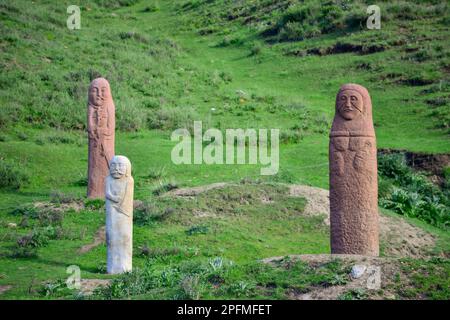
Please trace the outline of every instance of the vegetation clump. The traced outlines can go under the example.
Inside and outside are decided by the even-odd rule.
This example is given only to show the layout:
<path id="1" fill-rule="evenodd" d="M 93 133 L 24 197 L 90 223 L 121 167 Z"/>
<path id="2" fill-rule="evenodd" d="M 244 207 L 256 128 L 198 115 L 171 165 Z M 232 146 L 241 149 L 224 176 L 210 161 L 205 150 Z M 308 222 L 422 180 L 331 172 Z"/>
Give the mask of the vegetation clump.
<path id="1" fill-rule="evenodd" d="M 378 155 L 378 167 L 380 178 L 379 190 L 380 196 L 379 202 L 382 207 L 392 210 L 402 215 L 417 218 L 435 226 L 446 229 L 450 228 L 450 190 L 446 185 L 442 190 L 427 179 L 423 174 L 413 171 L 406 163 L 404 154 L 397 154 Z"/>

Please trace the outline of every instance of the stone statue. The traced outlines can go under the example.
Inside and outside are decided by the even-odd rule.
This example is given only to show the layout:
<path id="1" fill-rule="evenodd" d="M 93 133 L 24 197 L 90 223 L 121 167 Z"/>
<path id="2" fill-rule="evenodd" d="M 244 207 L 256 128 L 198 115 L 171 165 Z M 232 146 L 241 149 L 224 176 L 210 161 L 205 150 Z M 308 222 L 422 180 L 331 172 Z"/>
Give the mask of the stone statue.
<path id="1" fill-rule="evenodd" d="M 87 196 L 90 198 L 104 198 L 104 184 L 106 176 L 108 175 L 109 163 L 114 155 L 115 131 L 115 108 L 111 93 L 109 84 L 107 80 L 103 78 L 97 78 L 91 82 L 88 94 L 88 103 L 87 116 L 88 124 L 87 128 L 89 140 L 88 159 L 88 187 Z"/>
<path id="2" fill-rule="evenodd" d="M 132 267 L 132 245 L 133 223 L 133 203 L 134 181 L 131 175 L 131 164 L 128 158 L 121 156 L 114 156 L 110 163 L 110 174 L 106 179 L 105 187 L 106 207 L 106 232 L 107 254 L 107 273 L 114 274 L 131 271 Z"/>
<path id="3" fill-rule="evenodd" d="M 371 99 L 366 88 L 356 84 L 346 84 L 341 87 L 336 98 L 336 109 L 330 135 L 329 153 L 330 173 L 330 209 L 331 239 L 331 252 L 337 254 L 357 254 L 375 256 L 379 256 L 378 195 L 376 138 L 373 124 Z"/>

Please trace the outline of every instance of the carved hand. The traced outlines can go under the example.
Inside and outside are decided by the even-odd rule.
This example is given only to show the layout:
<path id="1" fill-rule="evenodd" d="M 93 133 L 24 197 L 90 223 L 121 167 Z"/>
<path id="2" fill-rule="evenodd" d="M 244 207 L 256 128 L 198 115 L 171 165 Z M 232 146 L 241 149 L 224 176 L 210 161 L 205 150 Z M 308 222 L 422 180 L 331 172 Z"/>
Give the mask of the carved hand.
<path id="1" fill-rule="evenodd" d="M 121 200 L 121 195 L 117 195 L 112 193 L 112 192 L 109 191 L 111 190 L 106 190 L 106 194 L 105 195 L 106 199 L 110 200 L 116 203 L 119 203 Z"/>

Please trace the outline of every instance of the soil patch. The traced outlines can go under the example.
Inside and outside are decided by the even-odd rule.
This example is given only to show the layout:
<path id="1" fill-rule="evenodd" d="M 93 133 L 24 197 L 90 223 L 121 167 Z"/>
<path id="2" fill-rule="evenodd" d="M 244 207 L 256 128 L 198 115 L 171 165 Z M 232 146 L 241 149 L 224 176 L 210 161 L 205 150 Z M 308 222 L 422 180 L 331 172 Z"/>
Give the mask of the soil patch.
<path id="1" fill-rule="evenodd" d="M 82 254 L 88 252 L 96 247 L 100 245 L 106 241 L 106 235 L 105 226 L 101 226 L 97 231 L 94 236 L 94 239 L 92 243 L 85 245 L 78 250 L 78 253 Z"/>

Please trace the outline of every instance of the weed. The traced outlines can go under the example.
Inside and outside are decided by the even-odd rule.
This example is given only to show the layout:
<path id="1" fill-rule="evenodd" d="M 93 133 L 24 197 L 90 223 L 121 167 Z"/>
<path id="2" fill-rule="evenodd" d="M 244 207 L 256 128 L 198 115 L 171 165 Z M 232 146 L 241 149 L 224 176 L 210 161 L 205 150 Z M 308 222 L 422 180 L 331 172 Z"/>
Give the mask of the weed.
<path id="1" fill-rule="evenodd" d="M 356 288 L 358 289 L 353 289 L 349 290 L 342 294 L 337 298 L 340 300 L 362 300 L 367 299 L 368 295 L 365 289 L 361 288 Z"/>
<path id="2" fill-rule="evenodd" d="M 19 169 L 15 166 L 7 162 L 0 158 L 0 188 L 10 189 L 14 189 L 16 190 L 21 188 L 25 186 L 29 183 L 29 177 L 24 171 Z"/>
<path id="3" fill-rule="evenodd" d="M 193 235 L 202 234 L 206 234 L 209 232 L 209 228 L 208 226 L 200 225 L 196 225 L 191 227 L 185 231 L 187 235 L 191 236 Z"/>

